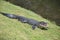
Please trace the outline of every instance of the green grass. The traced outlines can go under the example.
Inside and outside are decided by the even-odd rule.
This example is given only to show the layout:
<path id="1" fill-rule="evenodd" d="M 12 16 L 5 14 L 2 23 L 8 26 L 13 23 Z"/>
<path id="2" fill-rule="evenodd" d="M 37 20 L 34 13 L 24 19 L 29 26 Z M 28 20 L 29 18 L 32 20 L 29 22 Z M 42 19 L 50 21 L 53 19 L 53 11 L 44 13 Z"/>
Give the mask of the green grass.
<path id="1" fill-rule="evenodd" d="M 28 18 L 32 18 L 39 21 L 44 21 L 48 22 L 48 25 L 49 29 L 47 30 L 42 30 L 37 28 L 34 30 L 32 30 L 31 25 L 22 23 L 14 19 L 10 19 L 0 14 L 0 40 L 60 40 L 60 27 L 49 21 L 45 19 L 40 16 L 39 16 L 33 12 L 29 10 L 27 10 L 21 7 L 17 6 L 5 1 L 1 0 L 0 3 L 0 11 L 2 12 L 14 14 L 24 16 Z"/>

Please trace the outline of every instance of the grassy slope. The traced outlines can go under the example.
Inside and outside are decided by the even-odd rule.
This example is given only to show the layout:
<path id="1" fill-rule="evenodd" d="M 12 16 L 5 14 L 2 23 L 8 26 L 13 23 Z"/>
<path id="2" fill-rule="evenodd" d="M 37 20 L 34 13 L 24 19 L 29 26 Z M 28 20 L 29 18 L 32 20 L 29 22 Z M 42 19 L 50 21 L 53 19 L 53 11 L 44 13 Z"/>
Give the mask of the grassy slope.
<path id="1" fill-rule="evenodd" d="M 8 2 L 2 1 L 0 1 L 0 11 L 3 12 L 10 13 L 18 15 L 21 15 L 26 17 L 35 19 L 39 21 L 43 20 L 44 21 L 48 22 L 49 30 L 42 30 L 37 28 L 34 30 L 31 29 L 31 25 L 25 24 L 18 21 L 14 19 L 10 19 L 0 14 L 0 40 L 59 40 L 60 38 L 60 27 L 59 27 L 54 24 L 43 18 L 38 16 L 39 15 L 34 14 L 34 12 L 32 12 L 23 8 L 16 6 Z"/>

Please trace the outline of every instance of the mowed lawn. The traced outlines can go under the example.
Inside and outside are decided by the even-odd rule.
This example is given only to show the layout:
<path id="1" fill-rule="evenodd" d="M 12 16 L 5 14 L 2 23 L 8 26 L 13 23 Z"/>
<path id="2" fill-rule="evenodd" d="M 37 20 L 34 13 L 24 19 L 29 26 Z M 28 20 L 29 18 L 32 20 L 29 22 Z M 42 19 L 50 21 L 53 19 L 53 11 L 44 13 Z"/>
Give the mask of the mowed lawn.
<path id="1" fill-rule="evenodd" d="M 60 40 L 60 27 L 56 25 L 56 24 L 49 21 L 45 19 L 31 11 L 18 6 L 12 4 L 8 2 L 1 0 L 0 1 L 0 12 L 5 12 L 6 13 L 18 15 L 25 16 L 25 17 L 34 19 L 40 21 L 44 21 L 48 23 L 48 25 L 49 29 L 47 30 L 42 30 L 38 28 L 37 28 L 34 30 L 32 30 L 32 26 L 28 24 L 22 23 L 19 21 L 15 19 L 11 19 L 4 16 L 0 14 L 0 40 Z"/>

